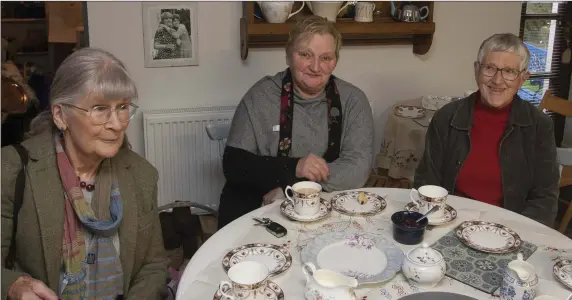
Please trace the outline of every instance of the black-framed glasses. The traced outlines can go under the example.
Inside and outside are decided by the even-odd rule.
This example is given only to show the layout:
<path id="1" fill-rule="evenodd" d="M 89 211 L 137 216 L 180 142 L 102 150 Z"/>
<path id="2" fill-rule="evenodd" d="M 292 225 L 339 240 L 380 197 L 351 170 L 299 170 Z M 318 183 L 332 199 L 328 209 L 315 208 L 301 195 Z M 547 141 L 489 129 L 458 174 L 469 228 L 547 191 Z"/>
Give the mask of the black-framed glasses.
<path id="1" fill-rule="evenodd" d="M 118 107 L 114 108 L 110 106 L 106 105 L 99 105 L 95 106 L 90 109 L 86 109 L 70 104 L 64 104 L 63 105 L 71 107 L 86 112 L 89 116 L 91 120 L 94 125 L 101 125 L 107 123 L 111 117 L 112 112 L 115 111 L 117 114 L 118 120 L 122 123 L 128 123 L 132 119 L 136 112 L 138 108 L 138 106 L 132 103 L 119 105 Z"/>
<path id="2" fill-rule="evenodd" d="M 510 68 L 506 68 L 500 69 L 493 65 L 484 65 L 478 62 L 480 70 L 483 75 L 489 77 L 493 77 L 500 71 L 503 79 L 510 81 L 516 80 L 522 72 L 526 71 L 526 69 L 522 70 L 518 70 Z"/>

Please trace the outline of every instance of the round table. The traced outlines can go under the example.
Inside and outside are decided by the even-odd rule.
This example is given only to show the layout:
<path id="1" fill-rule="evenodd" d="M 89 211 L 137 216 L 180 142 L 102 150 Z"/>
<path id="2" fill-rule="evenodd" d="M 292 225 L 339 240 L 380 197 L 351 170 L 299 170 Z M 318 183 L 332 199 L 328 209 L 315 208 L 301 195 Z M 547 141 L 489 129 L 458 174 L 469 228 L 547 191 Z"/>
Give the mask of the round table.
<path id="1" fill-rule="evenodd" d="M 234 221 L 217 232 L 196 252 L 183 273 L 178 289 L 176 299 L 186 300 L 197 299 L 204 300 L 211 299 L 216 291 L 221 280 L 228 280 L 221 264 L 222 259 L 228 251 L 244 244 L 259 242 L 283 245 L 288 248 L 293 258 L 293 263 L 289 270 L 272 280 L 281 286 L 287 299 L 303 299 L 304 279 L 301 269 L 298 247 L 290 245 L 296 243 L 296 235 L 335 220 L 364 224 L 374 222 L 374 227 L 378 230 L 385 231 L 385 236 L 391 239 L 391 222 L 389 218 L 394 212 L 402 210 L 409 201 L 410 190 L 383 188 L 365 188 L 360 190 L 376 193 L 386 197 L 387 207 L 379 215 L 367 218 L 343 216 L 333 210 L 330 218 L 315 223 L 302 223 L 291 221 L 282 215 L 279 208 L 281 200 L 256 210 Z M 471 220 L 480 220 L 500 223 L 514 229 L 523 240 L 538 245 L 538 250 L 527 260 L 536 267 L 539 278 L 539 290 L 541 294 L 548 294 L 564 300 L 570 295 L 570 291 L 552 276 L 552 266 L 557 258 L 572 258 L 572 240 L 555 230 L 523 216 L 504 209 L 473 200 L 455 196 L 449 196 L 446 202 L 457 210 L 458 215 L 455 220 L 447 224 L 435 227 L 426 232 L 424 242 L 432 244 L 464 221 Z M 386 291 L 396 288 L 394 296 L 367 296 L 367 300 L 382 299 L 397 299 L 402 295 L 419 291 L 414 289 L 408 291 L 404 290 L 407 281 L 400 272 L 392 281 L 355 290 L 360 300 L 366 289 Z M 480 299 L 499 299 L 447 276 L 437 287 L 425 291 L 447 291 L 460 293 Z M 254 226 L 253 217 L 267 217 L 279 223 L 288 229 L 288 235 L 280 239 L 273 236 L 260 226 Z M 408 246 L 393 242 L 405 252 L 420 245 Z M 323 198 L 329 200 L 335 193 L 323 194 Z"/>

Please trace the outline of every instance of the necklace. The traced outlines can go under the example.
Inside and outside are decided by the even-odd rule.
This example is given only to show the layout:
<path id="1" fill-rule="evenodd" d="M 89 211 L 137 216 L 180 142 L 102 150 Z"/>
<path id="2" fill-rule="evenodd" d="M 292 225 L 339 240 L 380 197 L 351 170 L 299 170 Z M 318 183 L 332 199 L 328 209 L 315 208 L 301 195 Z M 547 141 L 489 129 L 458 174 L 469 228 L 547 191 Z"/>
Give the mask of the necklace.
<path id="1" fill-rule="evenodd" d="M 78 179 L 80 182 L 80 187 L 87 190 L 88 192 L 92 192 L 95 188 L 95 185 L 93 184 L 89 184 L 84 181 L 81 181 L 80 177 L 78 175 Z"/>

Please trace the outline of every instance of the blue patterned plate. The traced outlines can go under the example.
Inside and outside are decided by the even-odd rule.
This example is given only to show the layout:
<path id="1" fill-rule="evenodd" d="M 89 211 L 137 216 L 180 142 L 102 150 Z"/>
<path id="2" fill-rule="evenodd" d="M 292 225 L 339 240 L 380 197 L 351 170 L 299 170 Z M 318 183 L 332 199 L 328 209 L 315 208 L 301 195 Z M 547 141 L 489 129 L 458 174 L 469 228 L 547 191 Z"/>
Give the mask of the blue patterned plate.
<path id="1" fill-rule="evenodd" d="M 354 231 L 348 231 L 344 232 L 332 232 L 319 236 L 312 241 L 308 243 L 306 247 L 302 249 L 301 254 L 302 263 L 311 262 L 321 269 L 326 269 L 356 278 L 359 284 L 387 282 L 392 279 L 401 269 L 404 258 L 403 252 L 390 241 L 379 235 Z"/>

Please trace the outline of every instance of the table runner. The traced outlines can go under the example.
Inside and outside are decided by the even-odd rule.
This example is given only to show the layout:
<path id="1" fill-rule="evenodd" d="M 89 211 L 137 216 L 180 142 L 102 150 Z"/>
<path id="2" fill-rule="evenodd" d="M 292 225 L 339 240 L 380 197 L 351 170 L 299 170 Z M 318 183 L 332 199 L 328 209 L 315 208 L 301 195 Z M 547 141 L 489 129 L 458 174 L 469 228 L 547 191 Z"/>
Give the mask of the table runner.
<path id="1" fill-rule="evenodd" d="M 503 277 L 502 272 L 506 267 L 509 262 L 517 258 L 517 252 L 521 252 L 525 261 L 539 248 L 535 245 L 523 240 L 522 244 L 518 251 L 505 254 L 492 254 L 472 249 L 461 242 L 457 237 L 453 230 L 438 240 L 432 247 L 440 252 L 443 256 L 446 262 L 446 275 L 466 284 L 476 288 L 484 292 L 491 294 L 500 286 Z"/>

